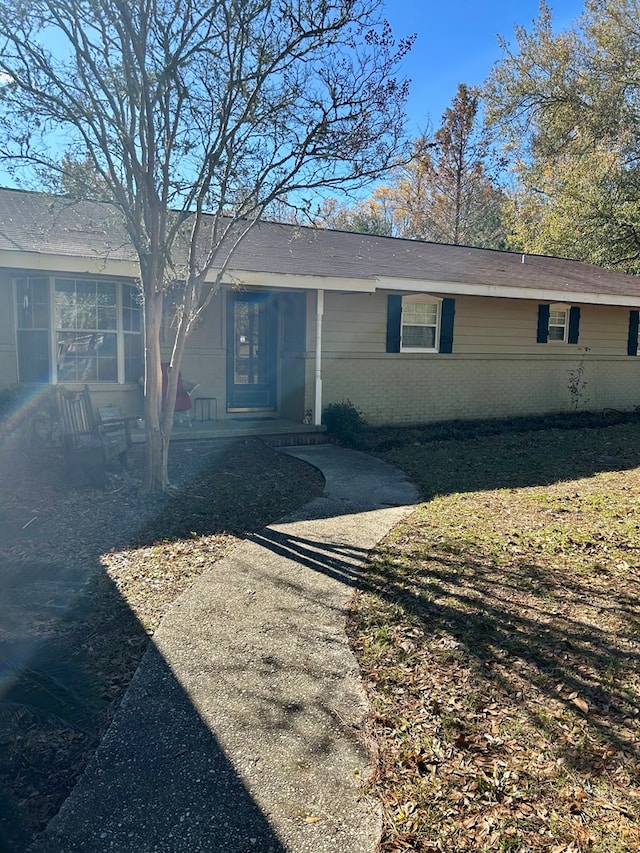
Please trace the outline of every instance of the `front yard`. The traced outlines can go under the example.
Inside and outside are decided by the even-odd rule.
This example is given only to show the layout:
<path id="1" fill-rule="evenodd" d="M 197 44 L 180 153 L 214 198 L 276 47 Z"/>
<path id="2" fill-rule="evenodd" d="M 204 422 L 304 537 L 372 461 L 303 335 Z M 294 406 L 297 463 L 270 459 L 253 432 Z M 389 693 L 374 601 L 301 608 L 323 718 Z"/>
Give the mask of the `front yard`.
<path id="1" fill-rule="evenodd" d="M 372 705 L 369 733 L 377 749 L 377 767 L 369 792 L 382 800 L 385 820 L 381 851 L 510 851 L 514 853 L 589 851 L 624 853 L 640 850 L 640 607 L 637 596 L 640 547 L 640 426 L 628 425 L 603 429 L 531 432 L 456 441 L 416 442 L 382 455 L 406 470 L 430 498 L 380 546 L 356 603 L 349 628 Z"/>
<path id="2" fill-rule="evenodd" d="M 549 430 L 447 440 L 414 431 L 382 455 L 418 482 L 427 501 L 380 545 L 355 597 L 349 630 L 373 708 L 368 733 L 376 751 L 376 770 L 368 791 L 382 801 L 385 819 L 381 853 L 405 851 L 509 851 L 513 853 L 632 853 L 640 850 L 640 608 L 637 595 L 640 560 L 640 425 L 630 424 L 598 429 Z M 161 499 L 140 494 L 138 459 L 127 474 L 113 474 L 105 492 L 67 487 L 55 458 L 1 456 L 5 515 L 1 526 L 0 647 L 5 663 L 0 709 L 0 848 L 19 853 L 57 810 L 102 736 L 163 613 L 180 592 L 243 537 L 322 491 L 322 479 L 314 469 L 252 441 L 216 449 L 176 444 L 172 452 L 172 477 L 179 490 Z M 23 669 L 39 688 L 54 687 L 54 705 L 29 703 L 15 677 Z"/>

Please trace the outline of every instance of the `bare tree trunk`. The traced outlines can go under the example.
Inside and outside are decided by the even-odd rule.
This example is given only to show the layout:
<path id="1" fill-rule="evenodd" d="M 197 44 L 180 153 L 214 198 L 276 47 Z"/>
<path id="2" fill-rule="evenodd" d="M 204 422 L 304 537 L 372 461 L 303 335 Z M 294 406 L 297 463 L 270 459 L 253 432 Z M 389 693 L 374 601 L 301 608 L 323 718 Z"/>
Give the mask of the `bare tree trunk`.
<path id="1" fill-rule="evenodd" d="M 163 478 L 166 486 L 168 482 L 168 462 L 170 441 L 173 428 L 173 423 L 180 371 L 186 342 L 190 331 L 193 317 L 193 305 L 197 304 L 200 291 L 200 283 L 192 277 L 185 284 L 185 291 L 183 299 L 182 311 L 177 321 L 177 325 L 167 380 L 167 387 L 165 408 L 162 417 L 162 423 L 164 440 L 163 457 Z"/>
<path id="2" fill-rule="evenodd" d="M 146 441 L 146 458 L 144 487 L 147 492 L 159 492 L 164 490 L 168 482 L 163 462 L 165 439 L 162 427 L 161 415 L 162 403 L 162 378 L 160 344 L 160 336 L 163 306 L 163 296 L 161 292 L 145 293 L 145 374 L 144 378 L 145 402 L 144 406 Z"/>

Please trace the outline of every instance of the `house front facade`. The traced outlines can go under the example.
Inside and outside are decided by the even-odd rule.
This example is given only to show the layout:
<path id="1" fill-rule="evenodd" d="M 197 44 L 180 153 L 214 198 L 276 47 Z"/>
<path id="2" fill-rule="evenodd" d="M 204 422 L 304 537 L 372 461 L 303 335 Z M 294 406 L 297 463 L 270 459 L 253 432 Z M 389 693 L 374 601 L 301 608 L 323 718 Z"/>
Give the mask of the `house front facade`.
<path id="1" fill-rule="evenodd" d="M 211 399 L 217 420 L 266 417 L 319 423 L 326 404 L 351 399 L 371 424 L 414 424 L 440 420 L 556 413 L 580 408 L 629 410 L 640 404 L 640 363 L 638 356 L 640 284 L 635 278 L 573 261 L 268 223 L 256 225 L 235 254 L 228 273 L 187 344 L 181 372 L 186 380 L 198 384 L 197 395 Z M 0 386 L 61 384 L 71 388 L 89 386 L 94 399 L 118 405 L 131 414 L 141 414 L 142 333 L 143 311 L 136 282 L 136 263 L 112 209 L 98 203 L 72 203 L 64 199 L 13 190 L 0 190 Z M 170 357 L 171 313 L 168 309 L 162 344 L 165 358 Z"/>

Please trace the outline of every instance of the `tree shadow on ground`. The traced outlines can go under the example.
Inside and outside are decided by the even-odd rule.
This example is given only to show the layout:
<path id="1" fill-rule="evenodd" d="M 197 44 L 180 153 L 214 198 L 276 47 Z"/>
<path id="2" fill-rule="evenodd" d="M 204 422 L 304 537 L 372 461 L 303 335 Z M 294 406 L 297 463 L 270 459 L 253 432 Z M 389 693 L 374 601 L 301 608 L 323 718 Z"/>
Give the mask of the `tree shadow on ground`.
<path id="1" fill-rule="evenodd" d="M 597 429 L 572 430 L 556 429 L 453 440 L 416 442 L 394 448 L 381 456 L 387 461 L 400 467 L 419 486 L 425 501 L 435 496 L 456 493 L 532 487 L 592 476 L 601 473 L 631 469 L 640 466 L 640 424 L 628 424 Z"/>
<path id="2" fill-rule="evenodd" d="M 380 640 L 394 646 L 403 641 L 408 650 L 394 649 L 399 667 L 409 671 L 421 642 L 433 650 L 436 640 L 447 638 L 442 656 L 465 656 L 479 685 L 510 702 L 526 706 L 526 695 L 537 696 L 537 709 L 530 712 L 530 723 L 556 745 L 557 753 L 570 766 L 605 777 L 609 771 L 602 751 L 623 752 L 638 759 L 637 732 L 640 692 L 638 687 L 640 618 L 631 570 L 602 569 L 595 581 L 554 567 L 552 558 L 525 549 L 497 561 L 480 543 L 475 550 L 425 524 L 416 541 L 408 541 L 422 528 L 417 524 L 371 555 L 342 544 L 333 544 L 288 533 L 285 529 L 261 531 L 253 538 L 272 551 L 366 593 L 371 592 L 382 601 L 382 622 L 417 630 L 417 639 L 402 635 Z M 640 428 L 635 425 L 576 432 L 560 431 L 443 442 L 399 449 L 383 457 L 402 466 L 428 495 L 524 488 L 636 468 L 640 463 Z M 539 702 L 564 711 L 579 723 L 585 737 L 578 748 Z M 410 694 L 414 688 L 400 678 L 396 688 Z M 569 541 L 567 549 L 578 550 L 582 544 Z M 558 515 L 557 525 L 561 530 L 564 516 Z M 424 518 L 428 518 L 429 504 L 424 505 Z"/>
<path id="3" fill-rule="evenodd" d="M 149 642 L 147 633 L 98 564 L 82 566 L 90 580 L 74 596 L 68 593 L 65 605 L 55 602 L 56 593 L 68 584 L 64 566 L 32 563 L 27 566 L 14 564 L 9 568 L 28 571 L 34 581 L 21 584 L 19 594 L 1 582 L 3 640 L 0 649 L 5 662 L 0 703 L 12 715 L 11 740 L 3 739 L 2 757 L 16 777 L 0 802 L 0 851 L 19 853 L 33 840 L 31 808 L 38 791 L 39 776 L 47 776 L 48 817 L 53 817 L 76 781 L 79 767 L 96 747 Z M 281 853 L 283 847 L 210 730 L 162 657 L 150 648 L 153 676 L 135 711 L 127 714 L 127 736 L 122 738 L 122 750 L 105 767 L 95 763 L 89 772 L 95 777 L 94 802 L 81 804 L 73 840 L 53 834 L 36 849 L 55 851 L 114 849 L 146 849 L 159 843 L 167 850 L 182 850 L 185 837 L 193 839 L 194 849 L 222 849 L 244 853 L 255 838 L 256 849 Z M 7 618 L 18 604 L 23 621 L 50 623 L 51 637 L 21 632 L 15 622 L 7 632 Z M 118 814 L 118 835 L 100 833 L 108 821 L 112 829 L 114 812 Z M 18 680 L 33 673 L 33 690 L 18 689 Z M 124 752 L 131 743 L 145 744 L 134 753 Z"/>

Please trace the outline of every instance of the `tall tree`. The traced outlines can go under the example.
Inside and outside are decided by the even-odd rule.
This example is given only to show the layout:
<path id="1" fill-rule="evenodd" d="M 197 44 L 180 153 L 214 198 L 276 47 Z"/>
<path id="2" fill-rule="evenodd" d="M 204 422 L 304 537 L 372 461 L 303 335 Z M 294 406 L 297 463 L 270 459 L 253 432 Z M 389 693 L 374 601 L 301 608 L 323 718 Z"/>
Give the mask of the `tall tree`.
<path id="1" fill-rule="evenodd" d="M 481 122 L 479 94 L 473 89 L 461 83 L 450 107 L 445 111 L 440 128 L 432 135 L 415 139 L 409 160 L 393 169 L 391 182 L 378 187 L 369 198 L 352 208 L 337 206 L 327 221 L 334 226 L 440 242 L 503 249 L 506 239 L 502 210 L 505 199 L 503 192 L 493 179 L 491 165 L 492 151 L 488 135 Z"/>
<path id="2" fill-rule="evenodd" d="M 640 136 L 637 129 L 640 122 L 640 4 L 635 0 L 589 0 L 581 17 L 567 31 L 554 33 L 551 11 L 543 2 L 531 29 L 516 27 L 514 48 L 502 41 L 504 57 L 494 68 L 485 88 L 489 120 L 511 153 L 515 178 L 510 217 L 511 228 L 520 248 L 563 255 L 640 273 Z"/>
<path id="3" fill-rule="evenodd" d="M 461 83 L 451 105 L 444 113 L 441 127 L 435 132 L 432 148 L 423 154 L 423 167 L 426 171 L 427 203 L 423 205 L 422 228 L 431 238 L 446 243 L 491 246 L 501 242 L 499 226 L 502 194 L 487 175 L 487 165 L 490 155 L 489 141 L 480 121 L 478 91 Z"/>
<path id="4" fill-rule="evenodd" d="M 141 292 L 144 301 L 146 464 L 146 487 L 154 492 L 167 486 L 167 458 L 180 365 L 187 337 L 222 279 L 235 248 L 269 205 L 279 199 L 302 199 L 320 188 L 361 185 L 382 173 L 395 158 L 401 139 L 406 83 L 395 78 L 398 62 L 411 46 L 411 38 L 395 44 L 387 24 L 378 18 L 379 0 L 103 0 L 22 0 L 18 4 L 0 1 L 0 156 L 21 177 L 108 200 L 117 209 L 138 259 Z M 166 406 L 161 408 L 160 333 L 166 289 L 178 298 Z"/>

